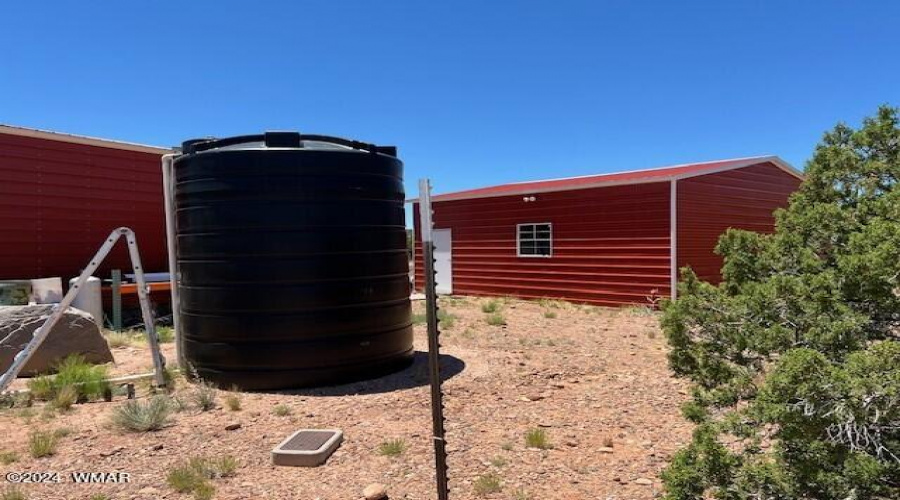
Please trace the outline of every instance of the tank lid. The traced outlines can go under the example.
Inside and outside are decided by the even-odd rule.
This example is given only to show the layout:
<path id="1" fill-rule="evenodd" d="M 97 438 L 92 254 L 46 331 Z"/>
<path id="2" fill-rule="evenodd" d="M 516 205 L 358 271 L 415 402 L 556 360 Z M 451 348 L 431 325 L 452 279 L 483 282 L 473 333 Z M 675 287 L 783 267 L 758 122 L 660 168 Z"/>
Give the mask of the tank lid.
<path id="1" fill-rule="evenodd" d="M 183 154 L 192 154 L 213 150 L 281 148 L 322 150 L 356 150 L 397 157 L 397 148 L 393 146 L 381 146 L 332 136 L 309 134 L 302 134 L 298 132 L 282 131 L 269 131 L 262 134 L 237 136 L 222 138 L 207 137 L 183 141 L 181 150 Z"/>

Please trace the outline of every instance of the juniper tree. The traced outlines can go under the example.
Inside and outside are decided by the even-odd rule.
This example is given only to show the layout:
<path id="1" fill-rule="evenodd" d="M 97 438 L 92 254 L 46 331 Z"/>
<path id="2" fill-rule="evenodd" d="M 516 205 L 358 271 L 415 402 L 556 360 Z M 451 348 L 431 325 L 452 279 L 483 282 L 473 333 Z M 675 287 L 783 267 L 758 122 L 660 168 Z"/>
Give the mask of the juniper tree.
<path id="1" fill-rule="evenodd" d="M 663 324 L 671 349 L 669 360 L 674 373 L 693 382 L 692 399 L 682 408 L 686 417 L 698 424 L 691 443 L 677 453 L 663 475 L 668 499 L 900 499 L 900 228 L 900 131 L 897 108 L 883 106 L 857 130 L 841 123 L 825 134 L 806 167 L 806 178 L 787 208 L 776 213 L 776 230 L 771 236 L 730 229 L 720 240 L 716 250 L 724 259 L 721 284 L 701 282 L 689 269 L 683 269 L 678 300 L 664 305 Z"/>

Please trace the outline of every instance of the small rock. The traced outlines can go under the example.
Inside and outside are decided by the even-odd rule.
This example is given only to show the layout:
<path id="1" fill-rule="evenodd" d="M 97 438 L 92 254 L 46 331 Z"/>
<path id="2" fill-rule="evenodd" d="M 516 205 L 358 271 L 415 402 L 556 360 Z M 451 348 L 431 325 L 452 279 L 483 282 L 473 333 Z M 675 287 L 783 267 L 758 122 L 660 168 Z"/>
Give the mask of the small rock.
<path id="1" fill-rule="evenodd" d="M 386 486 L 382 484 L 378 483 L 373 483 L 366 487 L 363 491 L 363 496 L 365 500 L 381 500 L 387 498 L 387 493 Z"/>
<path id="2" fill-rule="evenodd" d="M 651 485 L 653 484 L 652 480 L 645 478 L 639 478 L 634 481 L 635 484 L 642 485 Z"/>
<path id="3" fill-rule="evenodd" d="M 117 447 L 109 451 L 104 452 L 100 452 L 99 456 L 102 457 L 109 457 L 111 456 L 119 453 L 125 449 L 124 447 Z"/>
<path id="4" fill-rule="evenodd" d="M 156 444 L 150 447 L 151 452 L 152 451 L 158 451 L 163 449 L 165 445 L 161 444 Z"/>
<path id="5" fill-rule="evenodd" d="M 146 487 L 139 490 L 137 494 L 144 495 L 150 495 L 154 496 L 158 495 L 159 491 L 158 489 L 151 487 Z"/>
<path id="6" fill-rule="evenodd" d="M 599 447 L 597 450 L 598 452 L 603 453 L 614 453 L 614 449 L 611 447 Z"/>
<path id="7" fill-rule="evenodd" d="M 572 447 L 576 447 L 578 446 L 578 442 L 575 440 L 573 440 L 569 439 L 571 440 L 566 440 L 564 444 L 567 446 Z"/>
<path id="8" fill-rule="evenodd" d="M 241 428 L 243 424 L 239 423 L 233 423 L 228 425 L 224 428 L 228 431 L 233 431 Z"/>
<path id="9" fill-rule="evenodd" d="M 544 395 L 540 394 L 529 394 L 524 397 L 529 401 L 539 401 L 545 399 Z"/>

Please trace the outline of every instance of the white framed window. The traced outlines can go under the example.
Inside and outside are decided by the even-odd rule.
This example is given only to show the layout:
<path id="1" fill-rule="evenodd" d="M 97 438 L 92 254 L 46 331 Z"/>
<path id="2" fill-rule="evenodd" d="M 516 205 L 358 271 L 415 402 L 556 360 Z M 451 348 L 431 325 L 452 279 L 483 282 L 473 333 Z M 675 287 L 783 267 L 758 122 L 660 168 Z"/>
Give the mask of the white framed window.
<path id="1" fill-rule="evenodd" d="M 528 223 L 517 225 L 517 257 L 539 257 L 548 258 L 552 256 L 552 223 Z"/>

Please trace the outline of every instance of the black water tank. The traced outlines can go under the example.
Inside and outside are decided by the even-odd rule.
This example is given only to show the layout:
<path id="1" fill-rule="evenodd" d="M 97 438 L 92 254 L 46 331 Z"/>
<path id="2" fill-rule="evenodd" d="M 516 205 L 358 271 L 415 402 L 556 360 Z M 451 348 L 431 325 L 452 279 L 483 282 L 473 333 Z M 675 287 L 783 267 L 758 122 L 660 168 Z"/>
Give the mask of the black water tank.
<path id="1" fill-rule="evenodd" d="M 261 135 L 187 141 L 174 163 L 178 271 L 180 287 L 182 346 L 185 360 L 200 377 L 219 386 L 256 390 L 319 386 L 376 377 L 407 366 L 412 360 L 412 331 L 401 161 L 396 158 L 396 150 L 337 138 L 270 131 Z"/>

